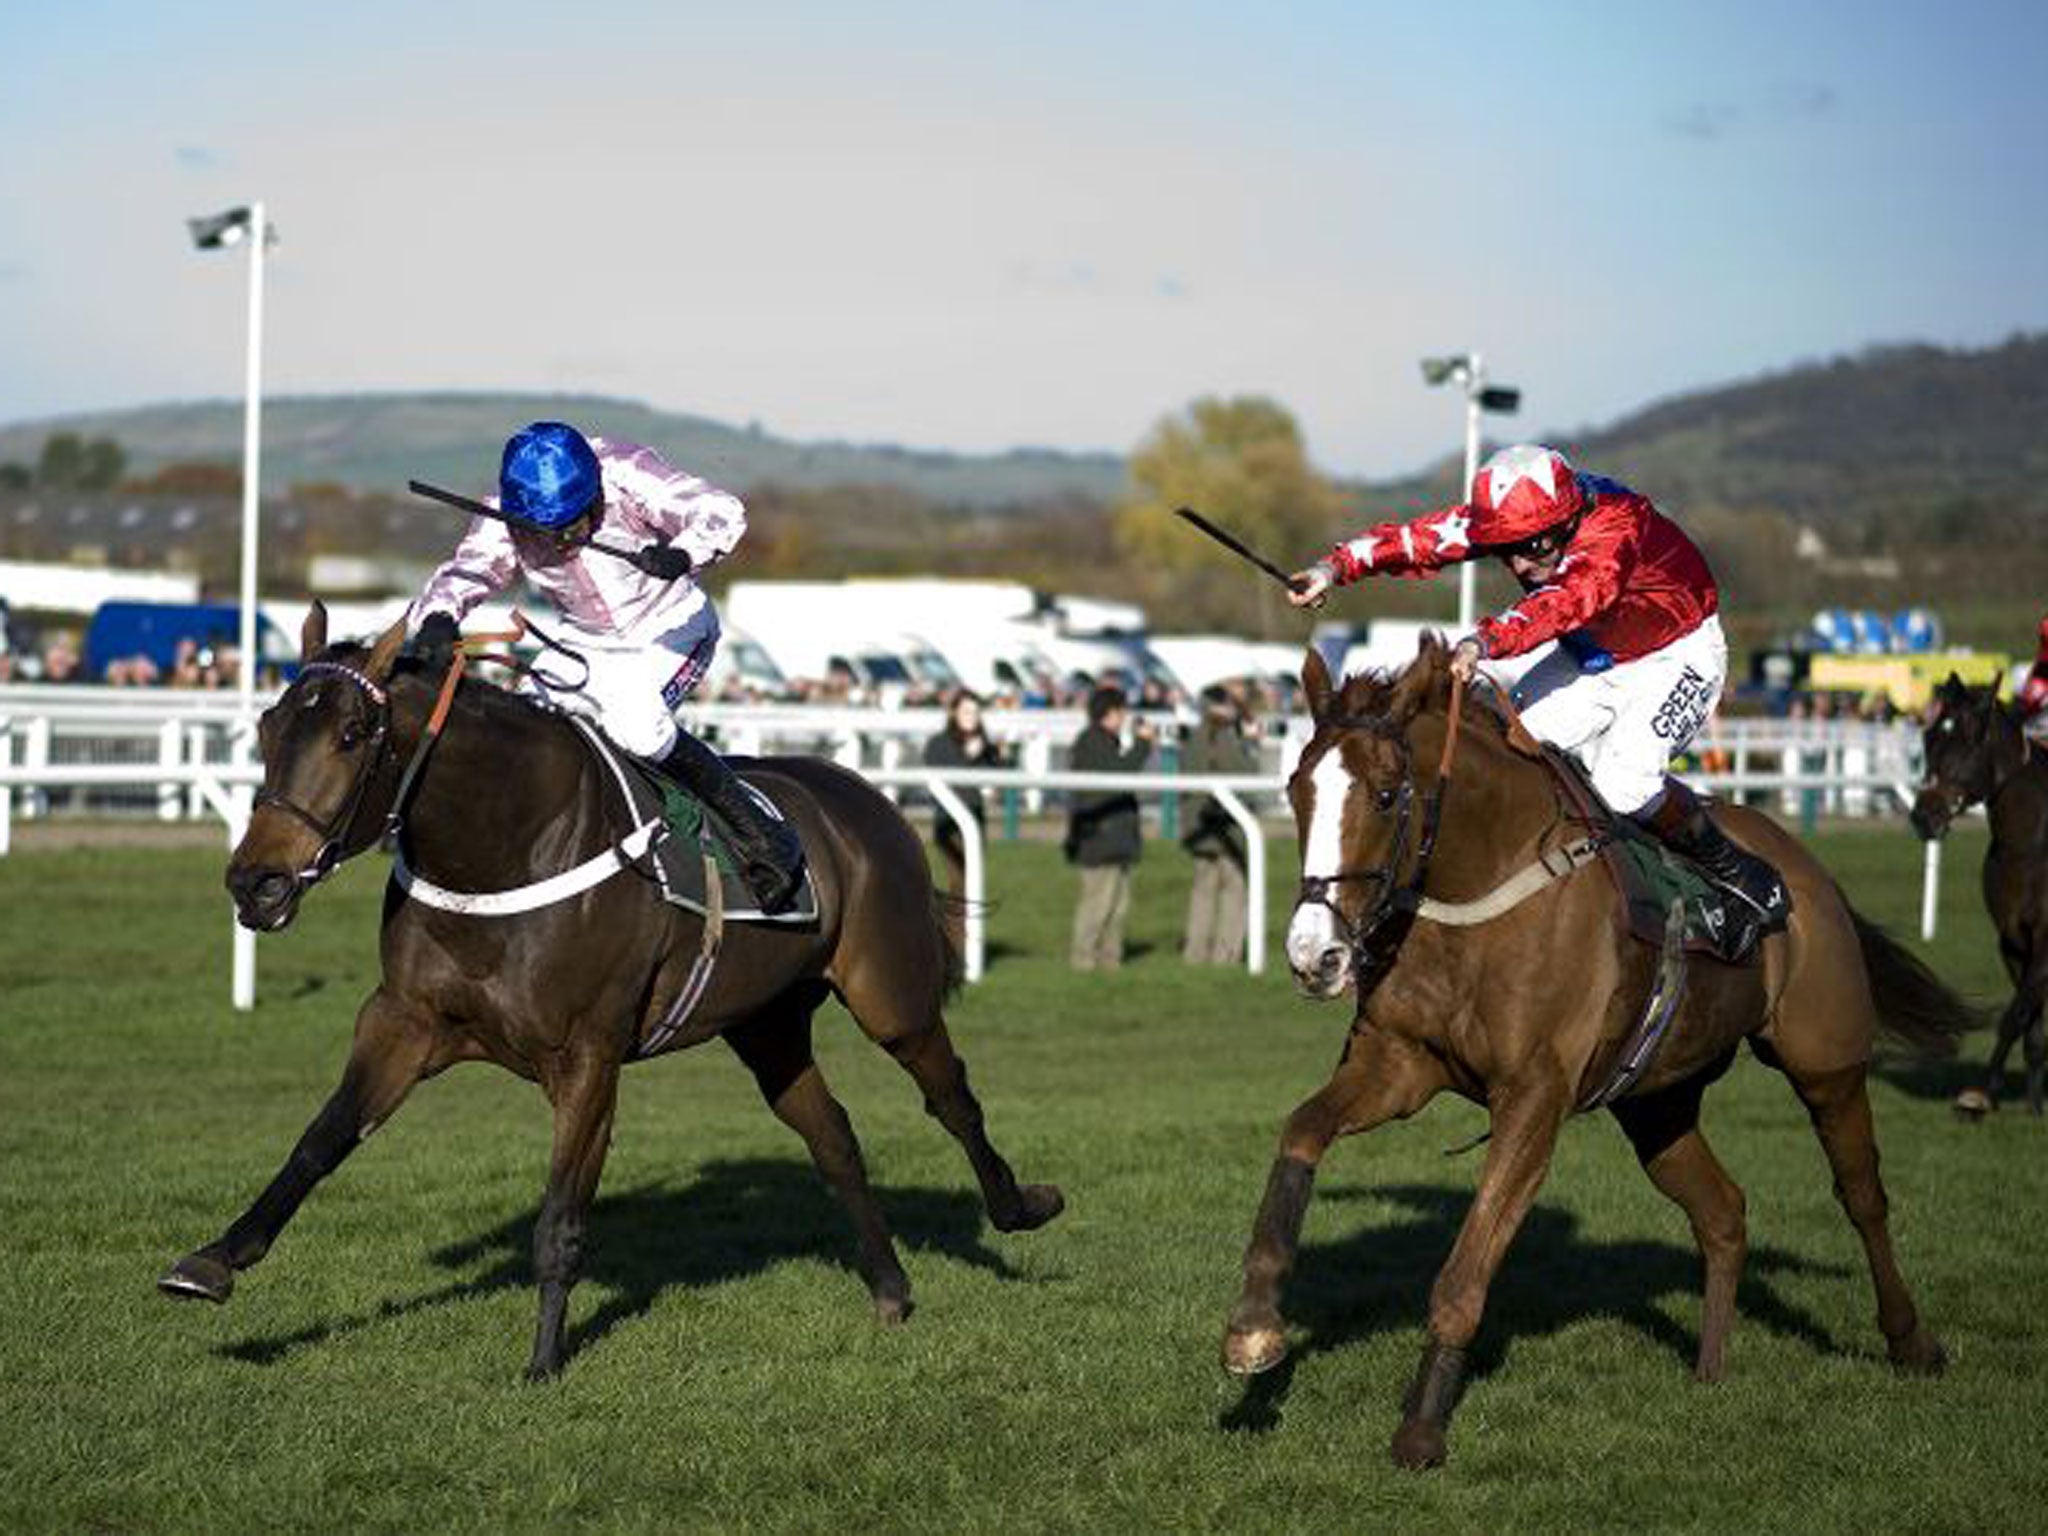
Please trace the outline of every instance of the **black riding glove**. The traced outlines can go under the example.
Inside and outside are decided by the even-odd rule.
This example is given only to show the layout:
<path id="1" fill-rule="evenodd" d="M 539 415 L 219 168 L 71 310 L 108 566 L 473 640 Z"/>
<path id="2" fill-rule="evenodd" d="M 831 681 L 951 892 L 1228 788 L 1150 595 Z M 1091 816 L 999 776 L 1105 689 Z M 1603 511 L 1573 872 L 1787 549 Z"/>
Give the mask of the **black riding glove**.
<path id="1" fill-rule="evenodd" d="M 410 653 L 428 670 L 443 670 L 452 663 L 460 637 L 459 625 L 453 616 L 439 611 L 429 614 L 422 622 L 409 647 Z"/>
<path id="2" fill-rule="evenodd" d="M 671 546 L 651 543 L 643 546 L 634 562 L 645 573 L 658 580 L 673 581 L 689 575 L 693 568 L 693 562 L 687 551 Z"/>

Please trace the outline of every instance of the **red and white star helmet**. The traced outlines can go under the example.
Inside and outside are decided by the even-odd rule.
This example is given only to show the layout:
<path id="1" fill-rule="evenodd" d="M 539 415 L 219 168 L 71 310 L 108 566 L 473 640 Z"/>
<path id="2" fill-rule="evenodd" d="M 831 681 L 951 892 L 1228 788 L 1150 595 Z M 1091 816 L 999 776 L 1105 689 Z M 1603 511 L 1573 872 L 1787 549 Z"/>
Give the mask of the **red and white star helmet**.
<path id="1" fill-rule="evenodd" d="M 1475 546 L 1504 546 L 1516 544 L 1564 523 L 1581 509 L 1585 497 L 1574 471 L 1561 453 L 1541 445 L 1523 444 L 1500 449 L 1478 469 L 1471 488 L 1469 537 Z"/>

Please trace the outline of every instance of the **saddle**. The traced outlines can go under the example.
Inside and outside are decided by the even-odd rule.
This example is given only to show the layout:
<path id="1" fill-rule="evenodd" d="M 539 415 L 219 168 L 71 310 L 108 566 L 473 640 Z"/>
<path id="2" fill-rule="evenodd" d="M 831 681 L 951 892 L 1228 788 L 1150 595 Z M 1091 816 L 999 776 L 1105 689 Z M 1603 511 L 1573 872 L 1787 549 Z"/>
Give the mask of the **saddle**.
<path id="1" fill-rule="evenodd" d="M 721 915 L 724 921 L 792 925 L 815 923 L 819 914 L 818 895 L 807 861 L 801 889 L 789 910 L 771 914 L 760 911 L 755 896 L 739 874 L 731 828 L 703 802 L 648 763 L 617 748 L 599 732 L 577 718 L 576 723 L 618 782 L 637 824 L 660 822 L 661 828 L 643 865 L 663 900 L 704 916 L 710 907 L 707 870 L 715 869 L 719 878 Z M 754 786 L 741 782 L 768 818 L 786 820 L 771 800 Z"/>
<path id="2" fill-rule="evenodd" d="M 1545 743 L 1542 751 L 1572 818 L 1583 822 L 1599 842 L 1601 858 L 1623 904 L 1630 932 L 1639 940 L 1661 950 L 1675 939 L 1685 953 L 1706 956 L 1722 963 L 1748 965 L 1756 964 L 1763 947 L 1753 944 L 1747 955 L 1737 959 L 1731 947 L 1737 920 L 1730 907 L 1734 899 L 1669 846 L 1626 816 L 1618 815 L 1605 805 L 1580 762 L 1563 751 Z"/>

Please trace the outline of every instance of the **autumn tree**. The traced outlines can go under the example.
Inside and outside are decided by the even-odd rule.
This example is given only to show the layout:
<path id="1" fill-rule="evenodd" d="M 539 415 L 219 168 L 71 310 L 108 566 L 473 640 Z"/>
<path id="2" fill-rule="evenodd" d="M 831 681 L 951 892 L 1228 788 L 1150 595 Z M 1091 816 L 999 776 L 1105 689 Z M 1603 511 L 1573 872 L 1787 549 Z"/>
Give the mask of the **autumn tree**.
<path id="1" fill-rule="evenodd" d="M 1134 452 L 1129 466 L 1131 490 L 1114 512 L 1117 549 L 1140 574 L 1155 625 L 1165 629 L 1220 626 L 1273 636 L 1291 613 L 1277 584 L 1201 537 L 1172 514 L 1183 505 L 1197 510 L 1289 569 L 1318 553 L 1340 533 L 1344 499 L 1331 481 L 1311 466 L 1298 425 L 1286 408 L 1262 396 L 1206 397 L 1160 422 Z"/>

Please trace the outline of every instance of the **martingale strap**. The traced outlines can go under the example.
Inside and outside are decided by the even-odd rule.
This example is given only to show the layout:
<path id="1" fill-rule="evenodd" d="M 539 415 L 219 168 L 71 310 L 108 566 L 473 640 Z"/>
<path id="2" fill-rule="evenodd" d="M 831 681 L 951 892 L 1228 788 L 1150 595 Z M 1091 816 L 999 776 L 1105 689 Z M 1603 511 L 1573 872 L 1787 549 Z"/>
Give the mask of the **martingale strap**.
<path id="1" fill-rule="evenodd" d="M 505 916 L 527 912 L 560 902 L 594 887 L 644 858 L 665 826 L 657 819 L 636 826 L 625 838 L 576 867 L 539 882 L 501 892 L 471 893 L 452 891 L 424 879 L 407 865 L 401 846 L 394 846 L 392 877 L 409 898 L 436 909 L 469 916 Z"/>
<path id="2" fill-rule="evenodd" d="M 1415 908 L 1417 916 L 1425 920 L 1449 926 L 1474 926 L 1500 916 L 1546 886 L 1565 877 L 1599 857 L 1606 840 L 1600 836 L 1590 836 L 1544 854 L 1482 897 L 1462 903 L 1447 903 L 1423 896 Z"/>
<path id="3" fill-rule="evenodd" d="M 601 883 L 645 858 L 658 839 L 667 834 L 666 824 L 658 815 L 639 823 L 624 838 L 577 866 L 545 880 L 506 891 L 483 893 L 454 892 L 425 879 L 405 863 L 402 839 L 394 839 L 392 876 L 409 898 L 436 909 L 469 916 L 507 916 L 531 911 L 569 899 Z M 610 770 L 630 813 L 633 804 L 617 766 L 603 749 L 595 730 L 577 716 L 569 719 Z"/>

